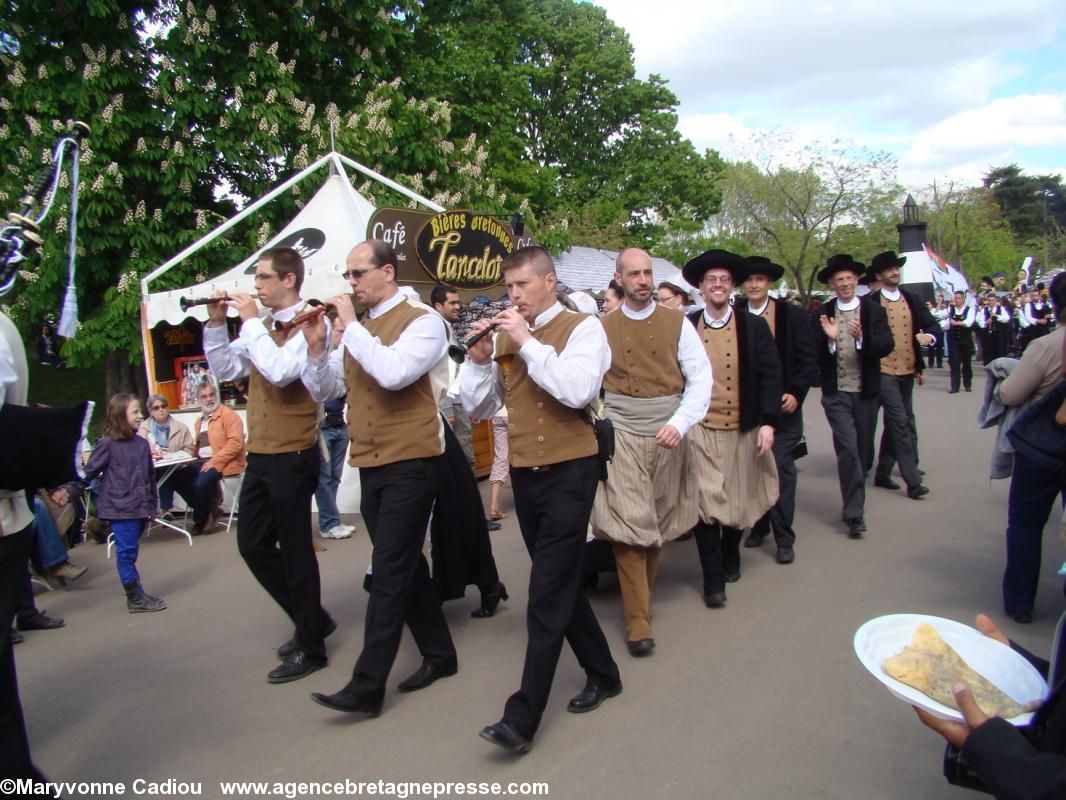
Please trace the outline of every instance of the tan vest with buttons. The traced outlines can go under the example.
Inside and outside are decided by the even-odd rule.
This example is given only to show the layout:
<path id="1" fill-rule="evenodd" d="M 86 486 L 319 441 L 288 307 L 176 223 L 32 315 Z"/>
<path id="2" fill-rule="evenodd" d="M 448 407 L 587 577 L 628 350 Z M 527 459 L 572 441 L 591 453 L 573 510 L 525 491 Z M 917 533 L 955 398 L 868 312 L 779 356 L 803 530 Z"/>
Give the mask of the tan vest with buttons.
<path id="1" fill-rule="evenodd" d="M 505 390 L 505 402 L 508 412 L 509 461 L 512 467 L 541 467 L 594 455 L 599 451 L 592 426 L 582 418 L 579 411 L 562 404 L 529 377 L 524 360 L 517 353 L 518 349 L 509 335 L 501 332 L 496 341 L 495 359 Z M 533 338 L 552 347 L 558 353 L 562 353 L 572 333 L 587 315 L 563 310 L 548 323 L 532 332 Z"/>
<path id="2" fill-rule="evenodd" d="M 912 342 L 914 331 L 912 315 L 908 304 L 902 294 L 898 301 L 891 301 L 882 294 L 880 298 L 881 305 L 885 308 L 895 343 L 892 353 L 881 359 L 881 371 L 885 374 L 897 376 L 908 376 L 916 373 L 916 360 Z"/>
<path id="3" fill-rule="evenodd" d="M 738 430 L 740 426 L 740 408 L 738 342 L 735 311 L 725 326 L 715 329 L 707 325 L 705 317 L 701 315 L 698 327 L 698 332 L 710 360 L 714 380 L 709 408 L 701 424 L 712 430 Z"/>
<path id="4" fill-rule="evenodd" d="M 345 349 L 344 368 L 348 394 L 349 465 L 362 468 L 381 466 L 405 460 L 438 456 L 443 452 L 442 426 L 428 373 L 404 388 L 396 391 L 383 389 Z M 387 346 L 393 345 L 411 322 L 429 312 L 403 301 L 375 319 L 367 317 L 362 323 L 365 329 Z"/>
<path id="5" fill-rule="evenodd" d="M 644 320 L 631 319 L 619 308 L 601 319 L 611 349 L 612 361 L 603 383 L 604 390 L 614 394 L 640 398 L 663 397 L 682 394 L 686 383 L 677 358 L 678 343 L 685 318 L 682 312 L 657 305 L 652 314 Z"/>
<path id="6" fill-rule="evenodd" d="M 318 407 L 301 381 L 297 379 L 282 387 L 273 385 L 252 365 L 249 370 L 249 389 L 247 411 L 248 432 L 247 449 L 248 453 L 271 454 L 295 452 L 316 446 L 318 433 Z M 302 333 L 297 329 L 293 329 L 285 340 Z"/>

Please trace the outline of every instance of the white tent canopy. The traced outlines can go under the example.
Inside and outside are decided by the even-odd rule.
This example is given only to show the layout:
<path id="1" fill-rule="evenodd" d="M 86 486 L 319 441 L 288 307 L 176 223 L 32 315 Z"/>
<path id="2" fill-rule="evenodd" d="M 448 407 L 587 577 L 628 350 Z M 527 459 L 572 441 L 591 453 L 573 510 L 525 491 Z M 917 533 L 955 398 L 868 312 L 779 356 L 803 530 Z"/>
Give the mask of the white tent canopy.
<path id="1" fill-rule="evenodd" d="M 345 270 L 345 257 L 353 246 L 366 239 L 367 224 L 376 208 L 353 188 L 342 166 L 348 165 L 436 212 L 443 210 L 440 206 L 346 157 L 332 152 L 288 180 L 142 279 L 142 297 L 146 307 L 146 320 L 148 330 L 163 321 L 174 325 L 191 316 L 204 322 L 207 318 L 206 308 L 201 305 L 182 312 L 179 303 L 181 297 L 199 298 L 209 296 L 216 290 L 252 293 L 254 265 L 262 249 L 280 245 L 295 247 L 304 258 L 305 278 L 301 294 L 305 298 L 323 299 L 347 290 L 347 284 L 339 274 Z M 329 164 L 331 173 L 319 190 L 296 216 L 260 250 L 220 275 L 197 285 L 151 294 L 148 288 L 151 282 L 317 169 Z"/>

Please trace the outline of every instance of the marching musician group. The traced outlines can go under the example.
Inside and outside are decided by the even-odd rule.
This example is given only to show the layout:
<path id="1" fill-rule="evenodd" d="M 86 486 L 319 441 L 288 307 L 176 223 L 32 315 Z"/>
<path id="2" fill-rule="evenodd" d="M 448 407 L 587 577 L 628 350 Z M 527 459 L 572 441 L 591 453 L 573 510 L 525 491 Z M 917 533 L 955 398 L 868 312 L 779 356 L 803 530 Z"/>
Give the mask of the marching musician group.
<path id="1" fill-rule="evenodd" d="M 599 318 L 563 306 L 553 260 L 546 249 L 535 245 L 514 251 L 502 264 L 510 307 L 473 325 L 458 383 L 459 401 L 472 418 L 490 419 L 505 407 L 511 481 L 519 527 L 531 560 L 527 617 L 528 641 L 519 688 L 506 700 L 500 720 L 482 729 L 481 737 L 512 752 L 527 752 L 540 724 L 564 641 L 569 643 L 588 679 L 568 705 L 569 712 L 589 712 L 623 690 L 618 666 L 582 586 L 586 534 L 610 543 L 619 579 L 628 652 L 637 658 L 653 653 L 652 594 L 663 544 L 692 534 L 696 541 L 707 607 L 727 605 L 726 584 L 740 579 L 740 544 L 756 549 L 772 533 L 778 563 L 795 560 L 796 459 L 804 454 L 803 405 L 808 389 L 819 384 L 837 458 L 844 527 L 851 538 L 863 537 L 866 477 L 873 468 L 878 487 L 900 489 L 891 476 L 896 466 L 912 500 L 929 494 L 919 469 L 912 397 L 940 324 L 925 305 L 899 286 L 903 259 L 888 251 L 873 258 L 870 269 L 845 254 L 833 256 L 817 276 L 835 293 L 814 316 L 768 292 L 784 271 L 770 260 L 711 249 L 684 265 L 684 279 L 699 289 L 706 307 L 687 313 L 656 302 L 651 257 L 635 247 L 618 254 L 614 279 L 619 306 Z M 298 680 L 327 664 L 325 640 L 337 626 L 323 606 L 311 531 L 311 503 L 318 467 L 316 424 L 319 404 L 346 396 L 350 464 L 359 469 L 362 513 L 374 549 L 363 645 L 349 681 L 334 694 L 313 693 L 314 701 L 333 710 L 379 715 L 405 624 L 423 657 L 420 669 L 397 685 L 399 691 L 417 691 L 458 672 L 458 657 L 423 550 L 437 493 L 447 424 L 439 409 L 452 331 L 442 316 L 399 290 L 392 246 L 370 239 L 349 252 L 344 276 L 353 292 L 333 298 L 334 320 L 302 311 L 303 265 L 297 252 L 279 247 L 262 253 L 255 268 L 256 295 L 236 294 L 211 305 L 203 342 L 211 370 L 221 381 L 249 376 L 247 474 L 241 490 L 238 547 L 250 570 L 292 621 L 295 635 L 277 649 L 280 663 L 267 674 L 272 683 Z M 241 330 L 231 342 L 224 322 L 229 307 L 241 315 Z M 876 280 L 877 290 L 860 297 L 855 291 L 864 276 Z M 885 417 L 878 453 L 874 435 L 879 408 Z"/>

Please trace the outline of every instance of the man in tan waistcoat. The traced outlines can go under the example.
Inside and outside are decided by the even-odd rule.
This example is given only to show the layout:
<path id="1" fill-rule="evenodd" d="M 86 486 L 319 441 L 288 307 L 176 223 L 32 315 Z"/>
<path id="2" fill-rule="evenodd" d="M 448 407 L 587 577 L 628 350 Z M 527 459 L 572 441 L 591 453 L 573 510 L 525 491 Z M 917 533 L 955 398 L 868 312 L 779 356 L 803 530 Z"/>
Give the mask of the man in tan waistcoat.
<path id="1" fill-rule="evenodd" d="M 627 646 L 633 656 L 649 655 L 655 645 L 651 627 L 651 595 L 663 542 L 672 541 L 691 529 L 699 518 L 695 466 L 689 458 L 684 435 L 706 415 L 712 387 L 710 363 L 693 326 L 686 324 L 682 312 L 654 302 L 652 260 L 645 251 L 631 247 L 618 254 L 614 279 L 622 286 L 625 298 L 621 307 L 601 319 L 611 349 L 612 363 L 603 381 L 605 415 L 614 422 L 616 450 L 607 481 L 599 484 L 591 522 L 596 536 L 612 542 L 623 604 Z"/>
<path id="2" fill-rule="evenodd" d="M 557 279 L 550 253 L 540 245 L 518 249 L 503 261 L 504 280 L 514 306 L 472 327 L 474 334 L 495 323 L 499 330 L 495 346 L 487 337 L 469 349 L 469 359 L 460 376 L 460 395 L 464 406 L 474 418 L 490 418 L 503 403 L 507 405 L 510 473 L 521 534 L 532 560 L 527 611 L 528 641 L 520 689 L 507 700 L 502 720 L 481 730 L 481 737 L 512 752 L 527 752 L 541 720 L 565 637 L 587 676 L 586 688 L 569 702 L 569 712 L 589 712 L 622 691 L 622 684 L 608 644 L 581 585 L 586 534 L 599 474 L 597 439 L 585 409 L 596 398 L 611 358 L 604 330 L 596 317 L 566 310 L 555 297 Z"/>
<path id="3" fill-rule="evenodd" d="M 735 287 L 747 277 L 744 259 L 728 251 L 713 249 L 689 261 L 682 270 L 686 282 L 699 288 L 707 306 L 688 316 L 708 354 L 715 380 L 706 417 L 690 431 L 688 444 L 696 461 L 699 492 L 699 521 L 694 530 L 702 569 L 704 603 L 713 609 L 726 604 L 725 584 L 740 579 L 740 543 L 743 529 L 753 526 L 774 504 L 779 494 L 778 476 L 772 451 L 783 391 L 779 357 L 769 326 L 763 318 L 749 313 L 735 313 L 729 302 Z"/>
<path id="4" fill-rule="evenodd" d="M 422 549 L 437 489 L 436 477 L 445 447 L 444 421 L 437 409 L 438 394 L 430 373 L 442 367 L 449 341 L 447 322 L 429 307 L 408 300 L 396 284 L 396 255 L 390 244 L 372 239 L 357 245 L 348 255 L 346 275 L 354 295 L 339 295 L 329 302 L 337 308 L 336 325 L 343 331 L 340 349 L 327 352 L 327 327 L 322 320 L 302 326 L 308 345 L 308 373 L 304 376 L 313 397 L 322 402 L 347 394 L 350 466 L 359 468 L 361 494 L 360 509 L 373 545 L 371 584 L 362 650 L 347 686 L 332 694 L 313 693 L 314 702 L 336 710 L 377 716 L 381 712 L 388 676 L 398 651 L 405 623 L 410 629 L 424 662 L 420 668 L 396 687 L 402 692 L 416 691 L 457 672 L 457 656 Z M 369 309 L 363 321 L 357 320 L 351 300 Z"/>
<path id="5" fill-rule="evenodd" d="M 277 649 L 282 663 L 267 675 L 271 684 L 297 680 L 326 665 L 325 639 L 335 628 L 335 623 L 321 605 L 319 572 L 312 539 L 311 498 L 317 485 L 320 462 L 317 427 L 318 407 L 300 379 L 306 365 L 306 343 L 297 329 L 286 332 L 278 328 L 306 309 L 299 296 L 305 269 L 300 255 L 292 248 L 271 248 L 263 252 L 255 265 L 256 296 L 236 292 L 229 300 L 207 306 L 209 319 L 204 328 L 204 346 L 211 372 L 220 382 L 249 377 L 247 467 L 241 490 L 237 546 L 251 572 L 295 624 L 295 636 Z M 238 310 L 242 328 L 237 339 L 230 342 L 226 326 L 226 307 Z M 261 319 L 256 300 L 269 312 Z"/>

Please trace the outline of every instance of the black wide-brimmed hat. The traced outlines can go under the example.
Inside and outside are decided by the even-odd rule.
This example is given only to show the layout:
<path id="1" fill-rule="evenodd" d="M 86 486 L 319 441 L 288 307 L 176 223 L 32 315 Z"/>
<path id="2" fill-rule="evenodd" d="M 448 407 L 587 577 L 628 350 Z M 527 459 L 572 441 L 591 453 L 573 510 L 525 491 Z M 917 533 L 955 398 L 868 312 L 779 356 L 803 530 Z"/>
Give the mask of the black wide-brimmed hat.
<path id="1" fill-rule="evenodd" d="M 699 287 L 705 273 L 712 268 L 719 268 L 729 271 L 735 284 L 739 285 L 746 278 L 747 270 L 745 259 L 738 255 L 721 249 L 711 249 L 695 257 L 685 264 L 682 270 L 682 275 L 686 282 L 695 287 Z"/>
<path id="2" fill-rule="evenodd" d="M 747 270 L 747 274 L 745 278 L 752 275 L 761 275 L 767 277 L 771 283 L 775 282 L 781 278 L 784 274 L 784 267 L 773 262 L 770 259 L 763 256 L 751 256 L 745 259 Z"/>
<path id="3" fill-rule="evenodd" d="M 886 251 L 879 254 L 872 259 L 870 270 L 871 275 L 876 275 L 883 271 L 893 267 L 902 267 L 908 259 L 904 256 L 897 256 L 894 251 Z"/>
<path id="4" fill-rule="evenodd" d="M 817 277 L 820 282 L 827 284 L 832 276 L 843 271 L 849 271 L 854 273 L 857 277 L 861 277 L 865 271 L 865 265 L 854 260 L 851 255 L 845 254 L 837 254 L 830 257 L 827 261 L 827 266 L 817 273 Z"/>

